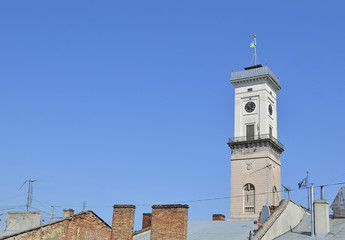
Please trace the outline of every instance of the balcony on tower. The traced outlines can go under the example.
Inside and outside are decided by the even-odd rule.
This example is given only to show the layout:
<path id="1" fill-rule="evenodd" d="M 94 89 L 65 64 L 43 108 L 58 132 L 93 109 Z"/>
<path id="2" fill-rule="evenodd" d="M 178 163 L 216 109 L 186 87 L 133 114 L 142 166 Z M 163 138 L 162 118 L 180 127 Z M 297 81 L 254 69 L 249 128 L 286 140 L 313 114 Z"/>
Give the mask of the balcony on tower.
<path id="1" fill-rule="evenodd" d="M 254 145 L 265 146 L 271 145 L 281 152 L 285 151 L 284 150 L 284 145 L 275 138 L 270 134 L 261 134 L 259 135 L 250 135 L 239 137 L 228 138 L 228 143 L 227 143 L 231 149 L 236 148 L 236 146 L 249 147 Z"/>

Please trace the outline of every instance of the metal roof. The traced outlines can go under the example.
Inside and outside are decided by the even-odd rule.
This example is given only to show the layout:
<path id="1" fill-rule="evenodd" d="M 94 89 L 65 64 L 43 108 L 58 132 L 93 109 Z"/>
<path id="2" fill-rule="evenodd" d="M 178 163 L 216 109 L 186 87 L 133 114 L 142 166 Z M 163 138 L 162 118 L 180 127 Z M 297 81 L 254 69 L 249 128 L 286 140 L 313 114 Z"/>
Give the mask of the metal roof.
<path id="1" fill-rule="evenodd" d="M 277 86 L 279 90 L 280 89 L 281 89 L 280 85 L 280 81 L 273 73 L 268 67 L 269 66 L 263 66 L 265 67 L 260 67 L 246 70 L 237 72 L 233 72 L 231 73 L 230 82 L 233 83 L 237 82 L 238 81 L 250 78 L 260 77 L 265 76 L 269 76 Z"/>
<path id="2" fill-rule="evenodd" d="M 248 239 L 250 231 L 257 229 L 257 225 L 252 222 L 254 221 L 188 221 L 187 234 L 187 240 L 239 240 Z M 133 240 L 150 240 L 150 231 L 139 234 L 133 237 Z"/>
<path id="3" fill-rule="evenodd" d="M 311 239 L 311 218 L 310 214 L 305 214 L 305 215 L 300 223 L 295 228 L 288 232 L 282 235 L 275 239 L 282 240 L 294 240 L 296 239 L 301 240 L 305 239 L 307 240 Z M 339 239 L 345 239 L 345 219 L 341 218 L 343 219 L 330 219 L 330 233 L 329 233 L 325 236 L 317 236 L 315 239 L 319 240 L 330 239 L 334 240 Z"/>

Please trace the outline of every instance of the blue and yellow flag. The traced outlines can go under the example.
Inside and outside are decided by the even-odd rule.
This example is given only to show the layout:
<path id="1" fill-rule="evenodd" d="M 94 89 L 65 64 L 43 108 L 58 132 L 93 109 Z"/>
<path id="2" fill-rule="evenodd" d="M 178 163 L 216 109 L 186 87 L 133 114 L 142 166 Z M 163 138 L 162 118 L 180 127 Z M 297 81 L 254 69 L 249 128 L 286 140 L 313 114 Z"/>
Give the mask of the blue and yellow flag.
<path id="1" fill-rule="evenodd" d="M 298 183 L 299 188 L 306 187 L 308 186 L 307 178 L 303 178 L 305 179 L 302 179 L 302 181 Z"/>
<path id="2" fill-rule="evenodd" d="M 252 48 L 256 46 L 256 41 L 252 41 L 250 44 L 251 49 Z"/>

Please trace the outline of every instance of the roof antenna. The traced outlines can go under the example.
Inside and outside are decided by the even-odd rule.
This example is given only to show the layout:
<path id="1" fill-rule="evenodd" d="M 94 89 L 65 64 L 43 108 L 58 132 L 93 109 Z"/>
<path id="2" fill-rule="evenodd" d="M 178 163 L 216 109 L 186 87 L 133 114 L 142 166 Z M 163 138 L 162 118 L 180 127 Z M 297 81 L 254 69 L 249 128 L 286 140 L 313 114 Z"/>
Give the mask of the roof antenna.
<path id="1" fill-rule="evenodd" d="M 28 192 L 26 207 L 26 211 L 30 211 L 31 206 L 32 202 L 33 186 L 33 182 L 36 182 L 40 180 L 26 180 L 22 185 L 19 190 L 20 191 L 23 186 L 27 183 L 28 183 Z"/>

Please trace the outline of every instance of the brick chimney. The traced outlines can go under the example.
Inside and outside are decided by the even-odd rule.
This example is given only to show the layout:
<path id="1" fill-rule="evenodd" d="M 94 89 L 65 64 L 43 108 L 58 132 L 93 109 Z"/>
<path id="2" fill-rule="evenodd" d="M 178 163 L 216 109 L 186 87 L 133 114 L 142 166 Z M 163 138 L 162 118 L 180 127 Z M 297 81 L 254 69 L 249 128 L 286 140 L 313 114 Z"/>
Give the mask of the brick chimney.
<path id="1" fill-rule="evenodd" d="M 134 223 L 135 209 L 136 207 L 133 205 L 114 205 L 113 208 L 112 230 L 111 236 L 111 240 L 132 240 L 133 236 Z"/>
<path id="2" fill-rule="evenodd" d="M 142 228 L 142 229 L 146 228 L 151 227 L 151 225 L 152 213 L 143 213 Z"/>
<path id="3" fill-rule="evenodd" d="M 74 215 L 74 210 L 72 209 L 63 209 L 63 219 L 71 217 Z"/>
<path id="4" fill-rule="evenodd" d="M 225 215 L 221 214 L 213 214 L 212 219 L 214 221 L 225 221 Z"/>
<path id="5" fill-rule="evenodd" d="M 189 209 L 189 205 L 183 205 L 180 204 L 176 205 L 152 205 L 152 217 L 151 236 L 151 240 L 186 240 L 187 238 L 188 207 Z"/>

